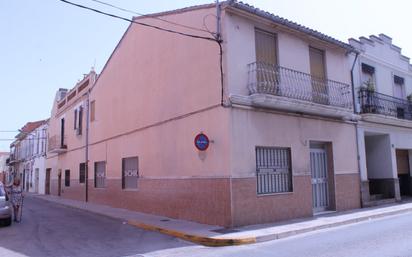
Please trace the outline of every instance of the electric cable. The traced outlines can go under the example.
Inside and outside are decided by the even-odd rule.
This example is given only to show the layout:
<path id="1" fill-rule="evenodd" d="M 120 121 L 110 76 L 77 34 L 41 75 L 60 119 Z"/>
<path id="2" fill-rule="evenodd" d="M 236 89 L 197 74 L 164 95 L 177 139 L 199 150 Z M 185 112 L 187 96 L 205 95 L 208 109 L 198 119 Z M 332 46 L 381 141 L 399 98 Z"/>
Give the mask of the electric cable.
<path id="1" fill-rule="evenodd" d="M 135 11 L 128 9 L 123 8 L 112 4 L 97 0 L 89 0 L 103 5 L 105 5 L 119 10 L 133 14 L 138 15 L 141 17 L 145 17 L 159 20 L 173 25 L 178 26 L 185 28 L 203 32 L 209 32 L 210 34 L 210 31 L 194 27 L 182 24 L 168 20 L 150 15 L 139 13 Z"/>

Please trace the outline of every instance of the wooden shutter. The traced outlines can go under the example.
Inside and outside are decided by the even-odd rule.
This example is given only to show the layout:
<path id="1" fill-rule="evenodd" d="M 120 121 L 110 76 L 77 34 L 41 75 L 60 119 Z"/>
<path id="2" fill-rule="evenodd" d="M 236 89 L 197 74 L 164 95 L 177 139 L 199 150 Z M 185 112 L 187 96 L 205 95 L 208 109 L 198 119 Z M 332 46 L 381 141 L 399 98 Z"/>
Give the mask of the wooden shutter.
<path id="1" fill-rule="evenodd" d="M 256 61 L 259 62 L 263 62 L 263 63 L 276 65 L 277 63 L 277 54 L 276 35 L 271 33 L 266 32 L 258 29 L 255 29 L 255 39 Z"/>
<path id="2" fill-rule="evenodd" d="M 326 77 L 325 74 L 324 56 L 324 52 L 321 50 L 311 47 L 310 48 L 310 72 L 312 76 L 323 79 Z"/>

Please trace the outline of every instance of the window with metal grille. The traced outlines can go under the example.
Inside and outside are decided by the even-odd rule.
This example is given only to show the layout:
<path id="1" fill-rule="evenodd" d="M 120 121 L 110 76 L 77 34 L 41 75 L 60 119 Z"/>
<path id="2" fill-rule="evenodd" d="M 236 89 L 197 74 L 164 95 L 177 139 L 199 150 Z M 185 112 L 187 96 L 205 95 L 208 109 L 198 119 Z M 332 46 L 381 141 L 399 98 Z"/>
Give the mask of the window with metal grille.
<path id="1" fill-rule="evenodd" d="M 86 167 L 85 163 L 80 163 L 79 166 L 79 183 L 85 183 L 85 179 Z"/>
<path id="2" fill-rule="evenodd" d="M 105 187 L 106 169 L 106 163 L 105 161 L 101 161 L 99 162 L 95 162 L 94 165 L 95 174 L 94 175 L 95 187 L 98 188 L 103 188 Z"/>
<path id="3" fill-rule="evenodd" d="M 70 186 L 70 170 L 65 170 L 65 186 L 68 187 Z"/>
<path id="4" fill-rule="evenodd" d="M 292 192 L 293 188 L 292 187 L 291 157 L 291 153 L 290 148 L 270 147 L 256 147 L 256 160 L 257 182 L 257 194 L 267 194 L 287 192 Z"/>
<path id="5" fill-rule="evenodd" d="M 136 189 L 137 187 L 137 183 L 139 175 L 138 166 L 138 157 L 130 157 L 128 158 L 123 158 L 122 161 L 122 188 L 125 189 Z"/>

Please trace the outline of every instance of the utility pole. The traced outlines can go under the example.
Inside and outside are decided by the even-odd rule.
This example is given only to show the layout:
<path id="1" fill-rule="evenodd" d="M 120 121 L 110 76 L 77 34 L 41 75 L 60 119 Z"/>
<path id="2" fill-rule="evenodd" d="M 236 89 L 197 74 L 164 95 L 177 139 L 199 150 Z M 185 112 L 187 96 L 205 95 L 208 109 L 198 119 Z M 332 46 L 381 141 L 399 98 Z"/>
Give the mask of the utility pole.
<path id="1" fill-rule="evenodd" d="M 220 41 L 221 39 L 221 7 L 219 1 L 220 0 L 216 0 L 216 13 L 217 21 L 216 36 L 216 40 Z"/>
<path id="2" fill-rule="evenodd" d="M 86 123 L 85 148 L 85 201 L 88 202 L 88 185 L 89 159 L 88 147 L 89 145 L 89 118 L 90 112 L 89 108 L 90 92 L 90 88 L 87 93 L 86 106 Z"/>

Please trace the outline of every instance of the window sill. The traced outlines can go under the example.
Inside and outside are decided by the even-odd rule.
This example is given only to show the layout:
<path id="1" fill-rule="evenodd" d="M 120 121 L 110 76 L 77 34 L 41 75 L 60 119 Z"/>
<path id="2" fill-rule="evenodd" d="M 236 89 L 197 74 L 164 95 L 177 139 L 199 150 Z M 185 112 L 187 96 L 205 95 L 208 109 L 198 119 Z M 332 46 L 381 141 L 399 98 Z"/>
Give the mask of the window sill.
<path id="1" fill-rule="evenodd" d="M 257 197 L 261 197 L 274 196 L 289 195 L 294 194 L 294 193 L 292 190 L 291 192 L 287 192 L 273 193 L 261 194 L 257 194 Z"/>
<path id="2" fill-rule="evenodd" d="M 136 192 L 140 190 L 136 188 L 137 189 L 122 189 L 122 191 L 129 192 Z"/>

